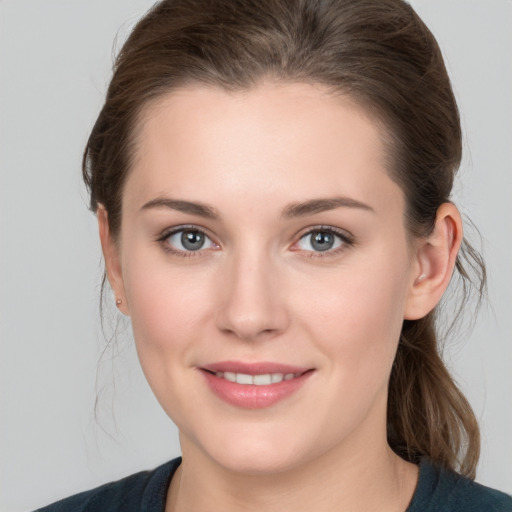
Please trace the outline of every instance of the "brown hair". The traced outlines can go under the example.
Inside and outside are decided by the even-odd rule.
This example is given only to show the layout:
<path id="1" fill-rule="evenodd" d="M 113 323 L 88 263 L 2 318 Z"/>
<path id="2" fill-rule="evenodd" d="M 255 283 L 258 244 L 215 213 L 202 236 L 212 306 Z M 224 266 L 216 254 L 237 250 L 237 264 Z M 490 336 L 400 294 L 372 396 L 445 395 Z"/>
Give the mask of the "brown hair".
<path id="1" fill-rule="evenodd" d="M 165 0 L 155 5 L 137 24 L 118 55 L 105 103 L 88 140 L 83 159 L 83 175 L 91 196 L 91 210 L 96 211 L 100 203 L 107 209 L 111 232 L 115 238 L 120 232 L 122 193 L 135 148 L 135 133 L 139 116 L 149 101 L 182 86 L 197 83 L 219 87 L 232 91 L 250 89 L 265 79 L 323 84 L 335 92 L 349 95 L 385 126 L 388 139 L 389 173 L 403 190 L 406 198 L 406 222 L 412 236 L 424 236 L 432 229 L 439 206 L 449 200 L 455 173 L 461 160 L 461 131 L 458 110 L 440 50 L 432 34 L 408 4 L 401 0 Z M 405 459 L 416 462 L 424 455 L 445 467 L 458 470 L 473 478 L 479 454 L 479 430 L 471 407 L 452 379 L 441 358 L 435 311 L 420 320 L 404 322 L 400 342 L 390 378 L 388 404 L 388 440 L 391 447 Z M 473 282 L 481 297 L 485 284 L 485 270 L 477 253 L 465 241 L 456 264 L 463 288 L 462 310 Z M 476 278 L 472 281 L 466 267 L 475 272 Z"/>

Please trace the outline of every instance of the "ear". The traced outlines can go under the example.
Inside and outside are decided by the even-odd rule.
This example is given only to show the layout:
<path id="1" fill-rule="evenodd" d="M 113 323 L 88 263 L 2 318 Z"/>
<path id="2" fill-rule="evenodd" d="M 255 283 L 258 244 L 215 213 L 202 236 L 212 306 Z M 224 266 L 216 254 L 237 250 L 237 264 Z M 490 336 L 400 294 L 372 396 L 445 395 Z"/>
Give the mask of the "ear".
<path id="1" fill-rule="evenodd" d="M 99 233 L 106 269 L 107 277 L 114 294 L 116 301 L 122 301 L 116 306 L 123 314 L 128 315 L 124 286 L 122 275 L 122 270 L 119 249 L 111 234 L 108 219 L 108 213 L 103 205 L 99 205 L 97 212 L 98 225 L 99 229 Z"/>
<path id="2" fill-rule="evenodd" d="M 425 238 L 421 239 L 415 250 L 415 261 L 413 265 L 413 273 L 403 319 L 410 320 L 417 320 L 427 315 L 438 303 L 449 284 L 455 265 L 458 252 L 463 239 L 462 221 L 458 209 L 451 203 L 444 203 L 438 208 L 434 230 Z"/>

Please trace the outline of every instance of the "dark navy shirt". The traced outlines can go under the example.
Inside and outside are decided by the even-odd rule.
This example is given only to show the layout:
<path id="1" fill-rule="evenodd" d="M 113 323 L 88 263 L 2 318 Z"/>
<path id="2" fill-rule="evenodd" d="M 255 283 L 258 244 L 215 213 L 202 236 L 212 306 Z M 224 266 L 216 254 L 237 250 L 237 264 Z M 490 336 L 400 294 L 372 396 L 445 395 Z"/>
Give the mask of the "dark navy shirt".
<path id="1" fill-rule="evenodd" d="M 151 471 L 144 471 L 115 482 L 107 484 L 92 490 L 80 493 L 40 509 L 35 512 L 164 512 L 167 489 L 174 473 L 181 462 L 181 458 L 177 458 Z M 410 504 L 406 512 L 512 512 L 512 498 L 505 494 L 481 485 L 450 471 L 441 469 L 423 459 L 420 465 L 418 484 Z"/>

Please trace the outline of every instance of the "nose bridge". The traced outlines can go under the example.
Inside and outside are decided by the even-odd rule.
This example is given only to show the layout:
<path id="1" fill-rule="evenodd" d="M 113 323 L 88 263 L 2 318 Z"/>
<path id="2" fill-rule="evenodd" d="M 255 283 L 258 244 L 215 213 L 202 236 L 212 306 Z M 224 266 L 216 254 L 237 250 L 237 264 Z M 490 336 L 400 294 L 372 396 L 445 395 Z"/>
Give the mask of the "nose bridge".
<path id="1" fill-rule="evenodd" d="M 253 340 L 264 335 L 268 336 L 281 332 L 286 327 L 287 321 L 286 309 L 281 291 L 278 286 L 278 275 L 279 271 L 277 263 L 268 250 L 256 244 L 251 245 L 247 244 L 234 250 L 228 257 L 223 282 L 225 287 L 223 298 L 217 317 L 217 325 L 221 330 L 231 332 L 241 339 Z"/>

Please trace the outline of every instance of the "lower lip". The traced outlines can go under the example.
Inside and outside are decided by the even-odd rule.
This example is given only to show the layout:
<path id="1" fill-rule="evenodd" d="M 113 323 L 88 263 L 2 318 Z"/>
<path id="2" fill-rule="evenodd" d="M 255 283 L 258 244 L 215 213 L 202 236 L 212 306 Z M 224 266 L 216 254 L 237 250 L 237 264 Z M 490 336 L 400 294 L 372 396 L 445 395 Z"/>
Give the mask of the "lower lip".
<path id="1" fill-rule="evenodd" d="M 216 376 L 206 371 L 202 370 L 201 371 L 213 393 L 226 402 L 237 407 L 248 409 L 260 409 L 272 406 L 287 398 L 299 390 L 313 373 L 312 371 L 307 371 L 298 377 L 269 385 L 261 385 L 263 386 L 238 384 Z"/>

